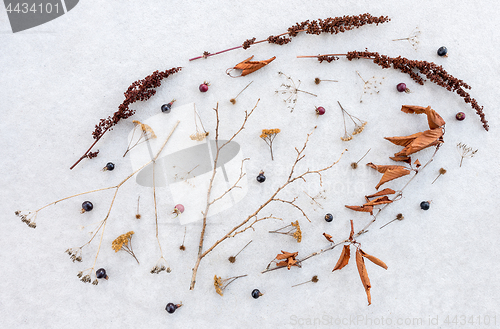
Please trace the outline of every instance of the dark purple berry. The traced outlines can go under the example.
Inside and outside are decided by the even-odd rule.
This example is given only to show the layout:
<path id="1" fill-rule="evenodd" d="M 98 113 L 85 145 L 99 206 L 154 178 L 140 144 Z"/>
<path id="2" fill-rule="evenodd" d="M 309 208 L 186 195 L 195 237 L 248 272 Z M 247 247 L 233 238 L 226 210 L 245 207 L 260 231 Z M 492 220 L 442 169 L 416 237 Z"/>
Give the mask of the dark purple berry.
<path id="1" fill-rule="evenodd" d="M 175 102 L 175 99 L 173 100 L 169 103 L 167 104 L 163 104 L 161 107 L 161 111 L 164 113 L 170 113 L 173 102 Z"/>
<path id="2" fill-rule="evenodd" d="M 437 51 L 438 56 L 447 56 L 447 48 L 445 46 L 441 46 L 443 47 L 440 47 Z"/>
<path id="3" fill-rule="evenodd" d="M 316 114 L 319 115 L 324 115 L 326 111 L 325 108 L 320 106 L 321 107 L 316 107 Z"/>
<path id="4" fill-rule="evenodd" d="M 264 172 L 260 172 L 258 176 L 257 175 L 256 179 L 259 183 L 263 183 L 266 179 L 265 174 L 264 176 Z"/>
<path id="5" fill-rule="evenodd" d="M 398 93 L 399 92 L 404 92 L 408 89 L 407 88 L 405 83 L 399 83 L 397 86 Z"/>
<path id="6" fill-rule="evenodd" d="M 115 166 L 112 162 L 109 162 L 109 164 L 108 162 L 104 168 L 105 171 L 110 171 L 114 170 Z"/>
<path id="7" fill-rule="evenodd" d="M 426 201 L 422 201 L 420 204 L 421 209 L 424 210 L 428 210 L 430 207 L 430 202 Z"/>
<path id="8" fill-rule="evenodd" d="M 251 294 L 254 299 L 256 299 L 263 295 L 258 289 L 254 289 Z"/>
<path id="9" fill-rule="evenodd" d="M 331 222 L 333 219 L 333 215 L 329 213 L 328 212 L 325 216 L 325 221 L 327 222 Z"/>
<path id="10" fill-rule="evenodd" d="M 96 277 L 99 279 L 103 279 L 101 278 L 108 279 L 108 277 L 106 273 L 106 270 L 103 268 L 101 268 L 96 271 Z"/>
<path id="11" fill-rule="evenodd" d="M 200 93 L 201 92 L 207 92 L 208 90 L 209 83 L 207 82 L 205 82 L 199 86 Z"/>
<path id="12" fill-rule="evenodd" d="M 87 212 L 92 210 L 93 209 L 93 205 L 90 201 L 86 201 L 82 203 L 82 212 Z"/>
<path id="13" fill-rule="evenodd" d="M 465 118 L 465 113 L 463 112 L 458 112 L 456 115 L 456 119 L 460 121 L 464 120 Z"/>
<path id="14" fill-rule="evenodd" d="M 177 308 L 181 307 L 183 305 L 181 304 L 168 303 L 166 306 L 165 310 L 169 313 L 171 314 L 175 312 Z"/>

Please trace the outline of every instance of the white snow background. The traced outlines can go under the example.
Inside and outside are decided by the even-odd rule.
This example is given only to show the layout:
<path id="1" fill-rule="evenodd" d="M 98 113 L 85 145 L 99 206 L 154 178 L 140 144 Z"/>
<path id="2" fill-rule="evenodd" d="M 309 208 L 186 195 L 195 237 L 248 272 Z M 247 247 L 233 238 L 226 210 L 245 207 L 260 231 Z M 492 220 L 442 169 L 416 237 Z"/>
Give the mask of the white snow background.
<path id="1" fill-rule="evenodd" d="M 0 9 L 0 109 L 1 113 L 0 244 L 0 323 L 2 328 L 274 328 L 331 328 L 496 327 L 499 323 L 498 177 L 498 145 L 499 1 L 225 1 L 81 1 L 67 14 L 43 25 L 13 35 L 4 9 Z M 76 273 L 92 266 L 100 236 L 84 249 L 83 263 L 72 263 L 64 250 L 84 244 L 97 223 L 105 217 L 112 195 L 112 190 L 70 199 L 41 210 L 34 230 L 28 227 L 13 214 L 17 210 L 33 210 L 69 195 L 116 184 L 133 171 L 129 157 L 123 157 L 133 119 L 143 121 L 159 113 L 161 105 L 175 98 L 171 116 L 178 107 L 195 102 L 206 129 L 214 136 L 214 107 L 219 103 L 221 137 L 230 138 L 259 97 L 261 101 L 237 140 L 247 161 L 248 193 L 241 203 L 208 219 L 205 249 L 260 206 L 285 179 L 299 147 L 316 125 L 300 170 L 323 168 L 337 159 L 344 148 L 349 148 L 339 163 L 323 175 L 323 188 L 315 175 L 286 189 L 281 196 L 286 200 L 296 199 L 313 222 L 309 223 L 297 209 L 280 204 L 263 211 L 285 220 L 268 220 L 221 244 L 202 261 L 193 292 L 189 288 L 201 230 L 200 220 L 184 225 L 171 215 L 176 189 L 158 188 L 160 238 L 172 273 L 149 274 L 159 256 L 155 235 L 152 189 L 128 181 L 119 191 L 107 225 L 96 267 L 105 267 L 110 278 L 96 286 L 80 282 Z M 281 250 L 299 252 L 298 259 L 329 245 L 321 233 L 325 231 L 337 242 L 348 237 L 350 218 L 359 230 L 372 218 L 368 214 L 352 212 L 343 205 L 361 205 L 381 177 L 364 163 L 394 164 L 388 157 L 400 149 L 382 137 L 408 135 L 428 129 L 426 117 L 401 113 L 402 104 L 431 106 L 446 120 L 445 142 L 432 162 L 406 188 L 402 199 L 385 208 L 367 233 L 358 239 L 364 251 L 385 261 L 388 271 L 366 261 L 372 287 L 372 303 L 369 307 L 353 258 L 346 268 L 332 273 L 341 247 L 304 261 L 303 267 L 260 273 Z M 474 111 L 458 96 L 428 81 L 421 87 L 400 71 L 380 67 L 366 60 L 323 62 L 295 57 L 366 49 L 384 54 L 434 62 L 471 86 L 470 93 L 483 107 L 491 129 L 486 133 Z M 264 43 L 191 62 L 187 59 L 236 46 L 253 36 L 260 40 L 283 32 L 298 21 L 366 13 L 390 16 L 390 23 L 368 26 L 336 35 L 307 35 L 302 33 L 285 46 Z M 117 110 L 129 85 L 157 70 L 163 70 L 182 65 L 183 70 L 165 80 L 150 101 L 134 103 L 135 117 L 122 121 L 95 146 L 101 152 L 96 159 L 82 161 L 73 171 L 68 169 L 91 144 L 94 125 Z M 301 89 L 317 94 L 317 98 L 300 92 L 293 114 L 275 92 L 284 81 L 278 70 L 301 82 Z M 277 56 L 271 64 L 245 78 L 231 79 L 224 71 L 254 54 L 255 61 Z M 362 134 L 345 143 L 341 112 L 337 100 L 351 113 L 369 122 Z M 114 253 L 110 244 L 117 236 L 131 230 L 136 231 L 132 241 L 140 264 L 124 252 Z M 298 219 L 304 236 L 300 245 L 292 237 L 267 233 Z M 275 161 L 270 161 L 269 147 L 259 138 L 261 129 L 281 128 L 274 144 Z M 222 297 L 215 293 L 213 275 L 226 277 L 249 274 L 229 285 Z M 366 79 L 373 77 L 382 82 L 379 94 L 365 94 L 359 103 L 364 86 L 356 71 Z M 479 150 L 473 158 L 464 160 L 462 168 L 456 146 L 459 141 Z M 406 41 L 391 41 L 409 36 L 417 27 L 421 32 L 417 51 Z M 324 189 L 325 199 L 319 200 L 323 208 L 312 205 L 304 191 L 314 196 Z M 90 199 L 95 205 L 94 211 L 80 215 L 81 202 Z M 429 148 L 414 155 L 424 164 L 434 152 Z M 173 315 L 164 310 L 167 302 L 184 303 Z M 383 185 L 397 190 L 406 183 L 408 176 Z M 253 239 L 234 264 L 226 260 Z M 412 93 L 397 93 L 395 85 L 404 81 Z M 406 219 L 378 229 L 401 212 Z M 200 93 L 197 87 L 205 80 L 211 82 L 208 93 Z M 443 45 L 448 48 L 449 57 L 437 57 L 436 50 Z M 260 185 L 254 178 L 263 169 L 268 180 Z M 100 171 L 109 160 L 117 166 L 113 172 Z M 349 167 L 371 148 L 356 171 Z M 309 280 L 316 274 L 320 281 L 290 288 L 295 284 Z M 317 117 L 313 106 L 324 106 L 327 114 Z M 255 287 L 265 294 L 257 300 L 249 295 Z M 233 106 L 229 101 L 252 80 Z M 419 209 L 423 200 L 432 200 L 429 211 Z M 466 112 L 465 122 L 454 120 L 458 111 Z M 340 81 L 314 84 L 315 77 Z M 431 184 L 442 166 L 448 172 Z M 138 195 L 142 219 L 135 219 Z M 335 217 L 329 224 L 323 218 L 328 211 Z M 179 250 L 186 226 L 185 251 Z"/>

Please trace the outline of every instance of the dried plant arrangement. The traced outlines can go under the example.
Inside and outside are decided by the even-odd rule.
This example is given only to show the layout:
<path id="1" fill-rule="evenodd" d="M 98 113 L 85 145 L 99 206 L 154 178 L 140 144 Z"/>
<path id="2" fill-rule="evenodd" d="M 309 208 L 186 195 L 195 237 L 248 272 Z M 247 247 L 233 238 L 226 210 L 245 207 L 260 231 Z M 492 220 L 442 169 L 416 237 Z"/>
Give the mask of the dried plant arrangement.
<path id="1" fill-rule="evenodd" d="M 304 261 L 332 250 L 339 246 L 343 246 L 343 250 L 333 270 L 340 270 L 348 264 L 350 257 L 350 246 L 354 245 L 356 249 L 356 261 L 359 274 L 368 299 L 368 303 L 371 304 L 370 283 L 364 262 L 365 257 L 375 264 L 387 269 L 387 265 L 377 258 L 367 254 L 361 250 L 360 243 L 355 239 L 366 233 L 375 222 L 380 214 L 387 206 L 400 199 L 405 189 L 417 175 L 433 161 L 436 154 L 443 142 L 444 127 L 445 123 L 439 114 L 429 107 L 403 105 L 401 110 L 406 113 L 426 114 L 430 130 L 403 137 L 387 137 L 386 139 L 397 145 L 404 146 L 403 150 L 396 154 L 396 161 L 404 161 L 410 164 L 409 168 L 395 165 L 379 166 L 369 163 L 368 165 L 384 173 L 377 187 L 389 181 L 413 172 L 414 174 L 404 186 L 397 191 L 387 188 L 365 197 L 366 203 L 361 206 L 345 206 L 353 210 L 370 213 L 372 218 L 357 234 L 354 230 L 353 220 L 350 220 L 351 230 L 348 238 L 336 243 L 330 234 L 322 233 L 325 239 L 330 242 L 330 246 L 310 254 L 300 259 L 296 258 L 296 254 L 282 251 L 261 273 L 265 273 L 293 266 L 301 267 Z M 430 159 L 423 166 L 418 159 L 414 162 L 416 169 L 412 167 L 410 154 L 435 145 L 435 150 Z M 395 219 L 385 224 L 381 228 L 395 220 L 400 220 L 404 218 L 402 214 L 398 214 Z M 278 265 L 278 258 L 285 260 L 288 264 L 282 263 Z M 391 200 L 387 195 L 394 195 Z M 373 208 L 376 206 L 383 206 L 380 208 Z M 276 265 L 271 267 L 272 263 Z"/>
<path id="2" fill-rule="evenodd" d="M 156 154 L 152 159 L 130 174 L 118 184 L 113 186 L 98 189 L 80 193 L 63 198 L 45 205 L 34 211 L 16 211 L 15 214 L 30 227 L 36 228 L 36 219 L 39 212 L 46 208 L 57 204 L 63 201 L 74 198 L 79 196 L 112 189 L 115 190 L 105 217 L 100 221 L 96 230 L 92 234 L 91 238 L 85 243 L 79 247 L 66 249 L 66 253 L 70 256 L 71 260 L 81 262 L 82 260 L 82 248 L 89 246 L 100 232 L 99 242 L 94 260 L 91 267 L 78 273 L 78 276 L 82 282 L 92 282 L 95 286 L 99 280 L 96 279 L 104 278 L 105 274 L 105 269 L 100 269 L 94 273 L 101 248 L 106 226 L 110 217 L 118 192 L 122 186 L 144 168 L 149 165 L 155 163 L 180 122 L 177 121 Z M 153 188 L 156 223 L 156 238 L 160 251 L 160 258 L 158 262 L 150 273 L 158 273 L 165 270 L 169 273 L 170 269 L 165 259 L 158 233 L 158 223 L 157 218 L 155 189 Z M 112 247 L 115 251 L 124 250 L 131 254 L 137 260 L 131 248 L 130 242 L 133 231 L 132 231 L 118 237 L 113 242 Z M 82 205 L 82 212 L 93 210 L 92 202 L 86 201 Z M 95 280 L 91 280 L 92 276 L 96 276 Z"/>
<path id="3" fill-rule="evenodd" d="M 305 177 L 314 174 L 318 174 L 321 186 L 322 184 L 321 173 L 332 168 L 335 164 L 339 162 L 343 154 L 346 150 L 343 151 L 338 160 L 323 168 L 314 170 L 308 169 L 300 174 L 296 173 L 296 166 L 306 156 L 305 152 L 311 133 L 309 133 L 303 146 L 300 150 L 295 148 L 297 155 L 295 160 L 291 167 L 287 180 L 279 187 L 275 191 L 267 201 L 263 202 L 256 210 L 242 221 L 227 232 L 211 246 L 205 249 L 204 246 L 204 241 L 207 228 L 207 220 L 211 206 L 226 195 L 233 189 L 238 187 L 238 182 L 245 176 L 242 166 L 239 177 L 233 185 L 226 191 L 219 196 L 214 198 L 211 195 L 214 179 L 217 172 L 217 164 L 221 149 L 236 137 L 245 127 L 246 122 L 257 106 L 258 102 L 250 112 L 245 111 L 245 117 L 242 124 L 229 140 L 222 145 L 219 145 L 219 113 L 218 104 L 214 109 L 216 117 L 215 140 L 216 144 L 212 174 L 209 182 L 207 194 L 207 203 L 204 211 L 197 258 L 193 269 L 190 287 L 190 291 L 195 288 L 197 274 L 201 261 L 220 244 L 227 239 L 242 233 L 249 229 L 255 230 L 254 225 L 259 222 L 269 219 L 283 219 L 272 215 L 259 217 L 260 212 L 271 204 L 277 202 L 287 204 L 299 210 L 306 219 L 310 222 L 309 218 L 302 208 L 296 204 L 297 196 L 291 200 L 283 199 L 277 196 L 281 191 L 285 190 L 288 186 L 296 181 L 301 180 L 305 181 Z"/>
<path id="4" fill-rule="evenodd" d="M 448 90 L 456 93 L 463 98 L 465 103 L 469 103 L 479 116 L 485 130 L 489 130 L 488 122 L 485 118 L 483 107 L 479 105 L 475 99 L 470 96 L 466 89 L 471 89 L 471 87 L 463 81 L 450 75 L 443 67 L 432 62 L 414 60 L 410 60 L 404 57 L 399 56 L 394 58 L 386 55 L 381 55 L 377 52 L 370 52 L 366 50 L 361 52 L 355 51 L 348 52 L 344 54 L 330 54 L 311 56 L 297 56 L 297 58 L 316 58 L 320 62 L 330 62 L 338 60 L 340 56 L 345 56 L 350 62 L 354 59 L 368 59 L 372 61 L 383 68 L 389 68 L 391 67 L 409 75 L 416 83 L 423 85 L 426 80 L 422 77 L 424 76 L 430 81 Z"/>
<path id="5" fill-rule="evenodd" d="M 92 158 L 96 157 L 99 151 L 91 152 L 93 148 L 106 132 L 110 130 L 122 119 L 126 119 L 135 114 L 135 110 L 129 108 L 130 105 L 138 101 L 146 101 L 157 93 L 155 89 L 161 85 L 163 79 L 169 78 L 167 77 L 178 72 L 182 69 L 180 66 L 161 72 L 157 70 L 150 75 L 141 80 L 136 81 L 130 85 L 123 95 L 125 95 L 125 99 L 114 114 L 105 119 L 101 119 L 99 123 L 96 125 L 92 134 L 94 142 L 88 149 L 69 169 L 72 169 L 81 161 L 86 158 Z"/>
<path id="6" fill-rule="evenodd" d="M 388 22 L 390 19 L 386 16 L 375 17 L 366 12 L 365 14 L 339 17 L 331 17 L 324 19 L 320 19 L 311 21 L 307 20 L 289 27 L 286 32 L 276 35 L 272 35 L 265 39 L 257 41 L 255 37 L 244 41 L 242 45 L 213 53 L 206 51 L 200 56 L 189 59 L 191 61 L 203 58 L 207 58 L 215 55 L 242 48 L 243 49 L 248 49 L 253 45 L 265 42 L 281 45 L 291 42 L 293 37 L 296 37 L 299 33 L 304 32 L 307 34 L 319 35 L 322 33 L 338 34 L 369 24 L 376 24 L 376 25 Z"/>
<path id="7" fill-rule="evenodd" d="M 404 38 L 393 39 L 392 41 L 402 41 L 407 40 L 415 51 L 416 50 L 418 49 L 419 40 L 418 39 L 421 33 L 417 26 L 410 34 L 408 37 Z"/>
<path id="8" fill-rule="evenodd" d="M 276 94 L 285 95 L 289 94 L 289 96 L 283 100 L 287 105 L 287 106 L 292 113 L 296 105 L 299 92 L 311 95 L 317 98 L 317 95 L 303 90 L 299 89 L 301 82 L 299 79 L 297 85 L 291 77 L 287 75 L 282 72 L 278 72 L 279 76 L 283 76 L 287 79 L 287 83 L 282 83 L 279 88 L 282 88 L 275 91 Z"/>

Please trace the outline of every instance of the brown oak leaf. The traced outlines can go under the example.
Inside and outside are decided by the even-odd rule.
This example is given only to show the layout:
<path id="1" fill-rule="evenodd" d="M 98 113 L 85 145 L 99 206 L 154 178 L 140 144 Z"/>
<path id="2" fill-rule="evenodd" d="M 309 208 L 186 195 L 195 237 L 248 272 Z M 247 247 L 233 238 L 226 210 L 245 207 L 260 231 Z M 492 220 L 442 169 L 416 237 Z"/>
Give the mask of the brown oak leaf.
<path id="1" fill-rule="evenodd" d="M 386 196 L 382 196 L 370 201 L 369 201 L 363 205 L 363 207 L 379 205 L 384 204 L 392 203 L 393 201 L 388 198 L 390 197 Z"/>
<path id="2" fill-rule="evenodd" d="M 435 128 L 437 129 L 432 129 L 424 131 L 402 150 L 399 152 L 394 154 L 395 157 L 402 156 L 407 156 L 422 150 L 422 149 L 442 143 L 441 139 L 445 131 L 441 128 Z"/>
<path id="3" fill-rule="evenodd" d="M 251 59 L 255 56 L 252 56 L 234 66 L 232 69 L 235 69 L 242 70 L 242 72 L 240 76 L 245 76 L 258 70 L 265 66 L 271 62 L 276 58 L 275 56 L 267 60 L 259 61 L 251 61 Z M 227 71 L 225 72 L 229 75 L 230 75 Z"/>
<path id="4" fill-rule="evenodd" d="M 407 168 L 403 166 L 393 165 L 376 165 L 372 163 L 368 163 L 369 166 L 384 174 L 379 182 L 376 186 L 377 191 L 382 184 L 383 184 L 387 182 L 398 178 L 406 175 L 410 174 L 411 171 L 407 169 Z"/>
<path id="5" fill-rule="evenodd" d="M 277 255 L 275 259 L 278 260 L 284 260 L 275 264 L 279 267 L 283 267 L 286 266 L 290 271 L 291 266 L 299 266 L 295 258 L 298 254 L 298 252 L 291 253 L 281 250 L 282 253 Z"/>
<path id="6" fill-rule="evenodd" d="M 389 188 L 386 188 L 376 193 L 371 195 L 365 196 L 365 198 L 369 199 L 369 198 L 381 196 L 386 195 L 393 194 L 397 193 L 395 191 Z"/>
<path id="7" fill-rule="evenodd" d="M 367 296 L 369 306 L 371 303 L 371 296 L 370 292 L 371 286 L 369 278 L 366 269 L 362 254 L 358 248 L 356 251 L 356 261 L 359 275 Z"/>
<path id="8" fill-rule="evenodd" d="M 348 264 L 350 257 L 350 246 L 348 245 L 344 245 L 340 256 L 333 270 L 331 271 L 339 270 L 346 266 Z"/>
<path id="9" fill-rule="evenodd" d="M 361 206 L 351 206 L 345 205 L 345 207 L 355 211 L 364 212 L 369 212 L 372 216 L 373 212 L 373 206 L 365 206 L 367 207 Z"/>

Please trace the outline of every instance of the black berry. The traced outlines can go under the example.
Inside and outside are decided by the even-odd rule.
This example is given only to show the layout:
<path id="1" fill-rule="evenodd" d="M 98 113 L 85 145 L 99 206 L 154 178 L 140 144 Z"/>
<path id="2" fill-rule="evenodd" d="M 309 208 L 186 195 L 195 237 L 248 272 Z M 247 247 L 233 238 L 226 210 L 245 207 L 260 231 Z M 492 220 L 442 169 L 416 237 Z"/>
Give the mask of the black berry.
<path id="1" fill-rule="evenodd" d="M 172 105 L 175 101 L 175 99 L 173 99 L 170 103 L 166 104 L 163 104 L 161 107 L 161 111 L 164 113 L 170 113 Z"/>
<path id="2" fill-rule="evenodd" d="M 438 56 L 447 56 L 447 48 L 445 46 L 441 46 L 443 47 L 440 47 L 437 51 Z"/>
<path id="3" fill-rule="evenodd" d="M 104 170 L 110 171 L 114 170 L 115 166 L 112 162 L 109 162 L 109 164 L 108 162 L 104 168 Z"/>
<path id="4" fill-rule="evenodd" d="M 258 176 L 257 175 L 256 179 L 259 183 L 263 183 L 266 179 L 265 174 L 264 176 L 264 172 L 260 172 Z"/>
<path id="5" fill-rule="evenodd" d="M 329 213 L 328 212 L 325 216 L 325 221 L 327 222 L 331 222 L 333 219 L 333 215 Z"/>
<path id="6" fill-rule="evenodd" d="M 93 209 L 93 205 L 90 201 L 86 201 L 82 203 L 82 212 L 87 212 L 92 210 Z"/>
<path id="7" fill-rule="evenodd" d="M 256 299 L 263 295 L 258 289 L 254 289 L 251 294 L 254 299 Z"/>
<path id="8" fill-rule="evenodd" d="M 96 276 L 98 279 L 102 279 L 103 278 L 108 279 L 108 277 L 106 273 L 106 270 L 103 268 L 101 268 L 96 271 Z"/>
<path id="9" fill-rule="evenodd" d="M 183 305 L 181 304 L 168 303 L 166 306 L 165 310 L 169 313 L 171 313 L 171 314 L 175 312 L 177 308 L 181 307 Z"/>
<path id="10" fill-rule="evenodd" d="M 464 120 L 465 118 L 465 113 L 463 112 L 458 112 L 456 115 L 456 119 L 460 121 Z"/>
<path id="11" fill-rule="evenodd" d="M 424 210 L 428 210 L 430 207 L 430 203 L 427 201 L 422 201 L 420 204 L 421 209 Z"/>

